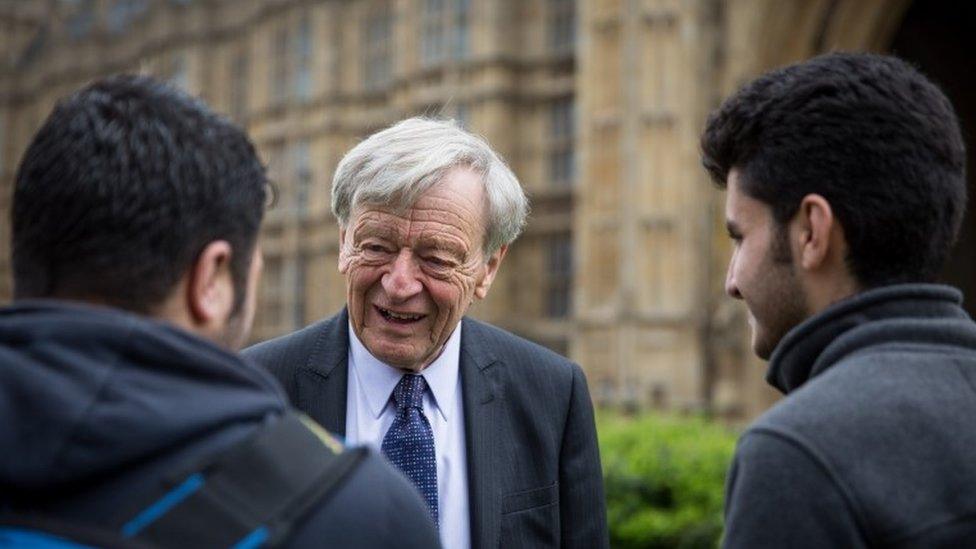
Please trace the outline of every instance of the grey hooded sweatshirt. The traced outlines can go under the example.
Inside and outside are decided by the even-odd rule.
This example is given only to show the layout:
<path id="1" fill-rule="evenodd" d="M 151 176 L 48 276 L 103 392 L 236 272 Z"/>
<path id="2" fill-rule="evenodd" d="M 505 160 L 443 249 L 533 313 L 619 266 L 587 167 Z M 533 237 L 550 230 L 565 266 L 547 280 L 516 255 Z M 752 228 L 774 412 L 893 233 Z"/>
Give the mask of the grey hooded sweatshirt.
<path id="1" fill-rule="evenodd" d="M 976 547 L 976 326 L 960 306 L 962 295 L 953 288 L 931 285 L 897 285 L 866 291 L 833 305 L 793 329 L 778 345 L 771 359 L 766 380 L 788 396 L 761 417 L 741 436 L 727 482 L 725 548 L 926 547 Z"/>

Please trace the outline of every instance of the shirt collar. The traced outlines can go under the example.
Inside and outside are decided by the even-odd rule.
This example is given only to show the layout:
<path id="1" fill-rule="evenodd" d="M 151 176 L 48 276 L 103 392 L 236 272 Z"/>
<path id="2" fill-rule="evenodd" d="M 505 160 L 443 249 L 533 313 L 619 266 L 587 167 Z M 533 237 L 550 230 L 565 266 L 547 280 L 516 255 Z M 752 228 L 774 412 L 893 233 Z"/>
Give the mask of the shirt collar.
<path id="1" fill-rule="evenodd" d="M 351 364 L 365 395 L 367 404 L 374 418 L 379 418 L 389 401 L 393 391 L 405 372 L 386 364 L 375 357 L 367 350 L 353 330 L 350 322 L 349 331 Z M 447 341 L 441 354 L 426 368 L 421 373 L 431 391 L 434 406 L 445 421 L 449 421 L 456 402 L 458 387 L 461 329 L 460 322 Z"/>

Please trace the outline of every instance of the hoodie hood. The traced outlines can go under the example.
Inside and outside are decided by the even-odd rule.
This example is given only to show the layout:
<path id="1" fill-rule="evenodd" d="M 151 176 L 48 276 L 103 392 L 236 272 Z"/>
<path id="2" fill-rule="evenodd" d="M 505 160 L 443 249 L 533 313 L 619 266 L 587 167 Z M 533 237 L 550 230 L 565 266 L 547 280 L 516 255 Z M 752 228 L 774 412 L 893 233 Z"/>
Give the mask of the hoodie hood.
<path id="1" fill-rule="evenodd" d="M 45 489 L 110 474 L 117 469 L 146 460 L 209 435 L 227 425 L 249 421 L 260 422 L 265 416 L 286 410 L 287 398 L 272 376 L 246 360 L 171 325 L 113 309 L 51 301 L 22 302 L 0 311 L 0 488 Z"/>

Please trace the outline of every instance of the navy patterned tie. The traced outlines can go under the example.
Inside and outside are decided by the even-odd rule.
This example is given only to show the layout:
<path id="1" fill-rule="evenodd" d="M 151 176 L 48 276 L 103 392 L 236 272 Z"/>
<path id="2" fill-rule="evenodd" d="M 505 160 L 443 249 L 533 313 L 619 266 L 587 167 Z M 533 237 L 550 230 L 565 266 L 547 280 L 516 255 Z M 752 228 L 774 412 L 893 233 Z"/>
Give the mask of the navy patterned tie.
<path id="1" fill-rule="evenodd" d="M 414 483 L 424 497 L 435 523 L 438 523 L 437 477 L 434 440 L 430 424 L 422 409 L 423 395 L 427 388 L 427 384 L 422 376 L 409 374 L 403 376 L 393 391 L 393 397 L 397 410 L 397 414 L 382 443 L 382 451 L 392 463 Z"/>

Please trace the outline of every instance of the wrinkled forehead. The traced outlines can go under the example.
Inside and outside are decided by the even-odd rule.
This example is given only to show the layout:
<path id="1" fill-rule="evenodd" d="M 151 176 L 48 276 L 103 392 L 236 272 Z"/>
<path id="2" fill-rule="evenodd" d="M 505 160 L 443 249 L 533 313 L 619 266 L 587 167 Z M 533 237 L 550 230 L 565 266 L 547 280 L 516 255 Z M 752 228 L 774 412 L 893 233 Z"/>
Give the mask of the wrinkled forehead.
<path id="1" fill-rule="evenodd" d="M 399 184 L 393 188 L 381 189 L 367 185 L 354 192 L 350 206 L 350 221 L 354 222 L 361 213 L 367 211 L 381 211 L 401 217 L 416 217 L 414 211 L 420 206 L 426 209 L 434 205 L 436 209 L 441 209 L 480 223 L 480 229 L 484 232 L 489 214 L 489 202 L 483 174 L 465 166 L 455 166 L 438 174 L 407 184 Z M 469 219 L 476 216 L 477 220 Z"/>
<path id="2" fill-rule="evenodd" d="M 350 220 L 354 224 L 362 213 L 370 211 L 378 211 L 394 215 L 398 217 L 409 217 L 410 212 L 423 194 L 423 191 L 416 188 L 408 188 L 385 195 L 380 195 L 365 192 L 354 195 L 350 211 Z"/>

